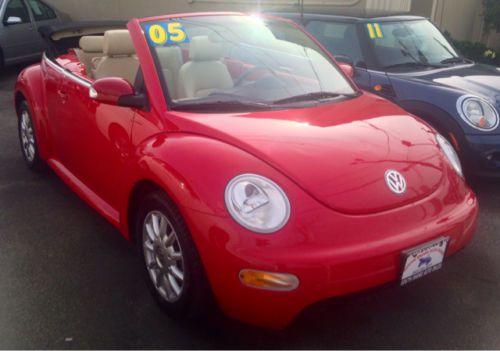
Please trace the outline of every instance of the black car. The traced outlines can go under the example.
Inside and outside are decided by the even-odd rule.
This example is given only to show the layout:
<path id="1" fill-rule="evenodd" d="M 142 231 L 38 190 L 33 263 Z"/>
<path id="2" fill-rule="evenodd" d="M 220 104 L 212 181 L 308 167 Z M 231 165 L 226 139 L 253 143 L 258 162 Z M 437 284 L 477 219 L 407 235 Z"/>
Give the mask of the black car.
<path id="1" fill-rule="evenodd" d="M 353 78 L 360 87 L 393 101 L 412 113 L 427 121 L 448 138 L 458 152 L 468 174 L 495 176 L 500 176 L 500 131 L 499 122 L 500 100 L 500 68 L 476 63 L 462 56 L 448 41 L 435 25 L 425 18 L 413 16 L 392 16 L 373 18 L 362 18 L 330 15 L 298 14 L 281 13 L 277 15 L 291 19 L 302 25 L 340 61 L 351 64 L 354 68 Z"/>

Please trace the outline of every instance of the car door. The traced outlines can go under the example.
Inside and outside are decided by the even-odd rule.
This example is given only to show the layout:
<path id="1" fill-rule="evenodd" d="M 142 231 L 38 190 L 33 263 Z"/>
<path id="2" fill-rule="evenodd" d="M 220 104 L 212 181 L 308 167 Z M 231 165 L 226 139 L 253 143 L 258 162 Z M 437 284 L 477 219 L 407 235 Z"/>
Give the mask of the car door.
<path id="1" fill-rule="evenodd" d="M 25 0 L 27 3 L 30 11 L 34 20 L 35 26 L 37 30 L 42 26 L 55 24 L 59 22 L 59 19 L 55 11 L 50 6 L 43 2 L 39 0 Z M 46 48 L 46 44 L 40 35 L 37 38 L 38 45 L 40 49 L 40 51 L 44 51 Z"/>
<path id="2" fill-rule="evenodd" d="M 58 93 L 60 97 L 60 108 L 55 117 L 57 125 L 61 162 L 82 185 L 88 196 L 93 197 L 92 201 L 100 203 L 102 208 L 109 214 L 118 206 L 118 200 L 125 176 L 125 164 L 129 158 L 131 135 L 131 130 L 135 113 L 133 109 L 100 103 L 91 98 L 89 94 L 91 82 L 77 77 L 68 72 L 60 82 Z"/>
<path id="3" fill-rule="evenodd" d="M 8 0 L 2 18 L 2 28 L 0 32 L 2 36 L 2 47 L 5 63 L 8 64 L 37 57 L 41 53 L 39 40 L 39 36 L 33 23 L 28 8 L 23 0 Z"/>

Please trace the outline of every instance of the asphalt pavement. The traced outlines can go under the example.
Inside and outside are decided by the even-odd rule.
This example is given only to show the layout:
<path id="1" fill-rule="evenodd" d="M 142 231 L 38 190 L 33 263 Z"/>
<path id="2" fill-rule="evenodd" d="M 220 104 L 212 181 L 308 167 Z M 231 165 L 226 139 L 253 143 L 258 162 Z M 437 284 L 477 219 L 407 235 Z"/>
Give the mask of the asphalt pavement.
<path id="1" fill-rule="evenodd" d="M 479 198 L 481 210 L 477 236 L 467 248 L 446 261 L 442 270 L 402 288 L 393 283 L 353 295 L 323 301 L 305 310 L 287 330 L 275 332 L 252 327 L 218 316 L 209 323 L 194 326 L 181 324 L 163 314 L 150 295 L 140 277 L 135 251 L 118 233 L 115 229 L 76 196 L 50 170 L 40 175 L 31 173 L 24 165 L 18 143 L 16 118 L 12 102 L 15 79 L 22 67 L 17 66 L 0 72 L 0 349 L 43 349 L 47 348 L 70 349 L 146 348 L 261 349 L 352 349 L 378 348 L 389 349 L 500 349 L 500 181 L 477 180 L 472 184 Z"/>

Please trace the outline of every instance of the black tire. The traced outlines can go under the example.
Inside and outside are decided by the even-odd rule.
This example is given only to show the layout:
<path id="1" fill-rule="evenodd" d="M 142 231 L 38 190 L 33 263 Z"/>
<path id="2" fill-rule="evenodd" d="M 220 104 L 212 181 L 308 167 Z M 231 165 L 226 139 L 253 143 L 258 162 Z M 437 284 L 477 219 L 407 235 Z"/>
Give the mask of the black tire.
<path id="1" fill-rule="evenodd" d="M 27 166 L 33 171 L 38 172 L 42 172 L 44 164 L 39 155 L 38 144 L 35 131 L 35 127 L 32 119 L 32 115 L 28 104 L 25 100 L 20 103 L 17 111 L 18 115 L 18 132 L 21 149 L 23 156 Z M 29 147 L 26 147 L 26 141 L 25 137 L 32 138 L 29 144 L 34 149 L 28 150 Z M 24 125 L 25 132 L 23 134 L 23 123 L 27 123 L 25 122 L 29 121 L 29 126 Z M 30 131 L 26 132 L 26 128 L 28 127 Z M 25 135 L 28 133 L 30 135 Z"/>
<path id="2" fill-rule="evenodd" d="M 149 288 L 158 303 L 171 316 L 182 321 L 195 322 L 210 316 L 214 310 L 215 301 L 200 258 L 187 226 L 176 206 L 163 191 L 155 191 L 146 196 L 141 203 L 135 220 L 135 237 L 137 244 L 142 272 Z M 168 301 L 160 292 L 153 280 L 147 264 L 144 235 L 146 235 L 145 222 L 153 212 L 163 214 L 175 231 L 177 242 L 182 254 L 184 279 L 181 293 L 175 301 Z M 160 269 L 163 273 L 167 273 L 167 269 Z"/>

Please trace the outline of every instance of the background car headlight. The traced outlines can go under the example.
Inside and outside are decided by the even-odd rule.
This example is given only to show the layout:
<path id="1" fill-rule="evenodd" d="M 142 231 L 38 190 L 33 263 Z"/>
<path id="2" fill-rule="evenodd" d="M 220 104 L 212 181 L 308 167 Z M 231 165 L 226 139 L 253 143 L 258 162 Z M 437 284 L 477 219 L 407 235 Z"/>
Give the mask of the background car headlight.
<path id="1" fill-rule="evenodd" d="M 482 131 L 491 131 L 497 128 L 499 124 L 499 118 L 498 113 L 494 107 L 489 102 L 474 96 L 470 96 L 466 95 L 459 98 L 457 102 L 457 110 L 462 119 L 472 127 Z"/>
<path id="2" fill-rule="evenodd" d="M 451 144 L 446 138 L 439 134 L 435 137 L 439 145 L 444 153 L 447 157 L 448 160 L 456 172 L 462 177 L 463 177 L 463 172 L 460 160 L 454 148 Z"/>
<path id="3" fill-rule="evenodd" d="M 284 191 L 274 182 L 262 176 L 251 174 L 244 174 L 237 177 L 230 181 L 226 188 L 225 195 L 225 202 L 231 216 L 242 226 L 254 232 L 261 233 L 273 233 L 285 226 L 289 219 L 290 215 L 290 203 Z"/>

